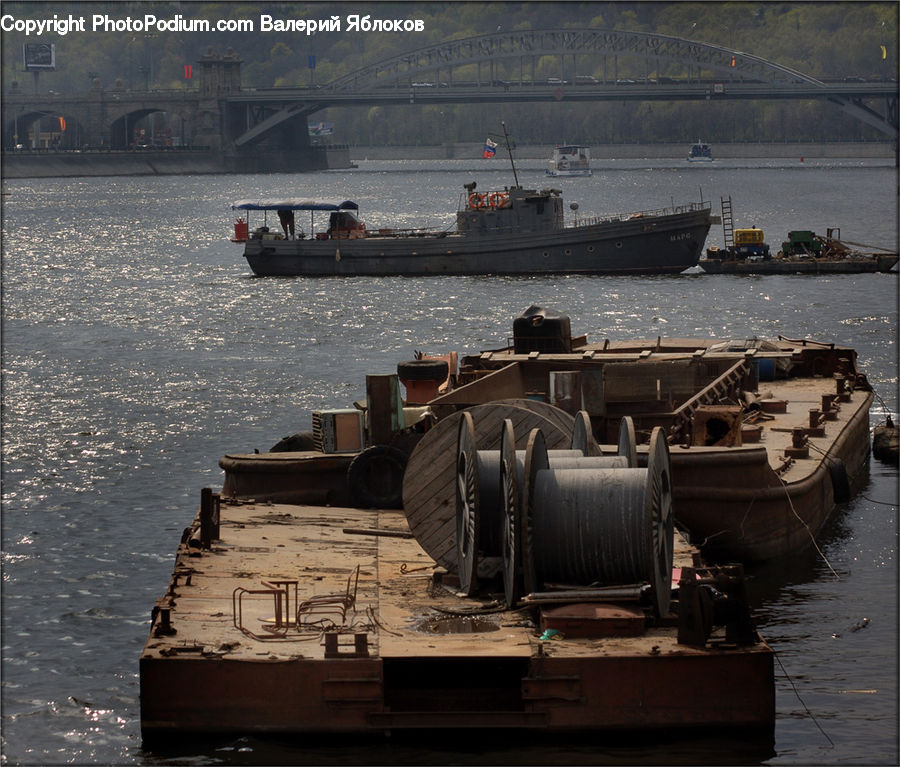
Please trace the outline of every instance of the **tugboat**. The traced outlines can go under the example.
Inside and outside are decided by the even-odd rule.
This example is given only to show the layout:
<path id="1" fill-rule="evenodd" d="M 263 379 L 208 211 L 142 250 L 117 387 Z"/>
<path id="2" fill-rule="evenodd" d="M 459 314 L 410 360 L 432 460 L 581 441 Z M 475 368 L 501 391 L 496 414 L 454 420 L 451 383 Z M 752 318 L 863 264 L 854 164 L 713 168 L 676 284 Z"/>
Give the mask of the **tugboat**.
<path id="1" fill-rule="evenodd" d="M 714 160 L 712 153 L 711 146 L 699 140 L 696 144 L 692 145 L 686 159 L 690 162 L 711 162 Z"/>
<path id="2" fill-rule="evenodd" d="M 279 211 L 279 217 L 293 224 L 293 211 L 310 211 L 310 232 L 287 228 L 284 235 L 269 229 L 267 219 L 253 230 L 243 215 L 235 223 L 234 241 L 244 245 L 244 255 L 256 276 L 292 276 L 524 274 L 648 274 L 679 273 L 698 264 L 711 223 L 711 203 L 702 201 L 657 210 L 602 217 L 579 216 L 572 224 L 565 222 L 562 191 L 552 188 L 538 190 L 521 187 L 513 164 L 514 186 L 481 192 L 474 181 L 465 185 L 458 207 L 455 230 L 369 228 L 356 217 L 360 206 L 351 200 L 327 201 L 297 199 L 243 200 L 233 203 L 232 209 L 248 216 L 250 211 Z M 315 212 L 328 212 L 328 225 L 316 230 Z"/>

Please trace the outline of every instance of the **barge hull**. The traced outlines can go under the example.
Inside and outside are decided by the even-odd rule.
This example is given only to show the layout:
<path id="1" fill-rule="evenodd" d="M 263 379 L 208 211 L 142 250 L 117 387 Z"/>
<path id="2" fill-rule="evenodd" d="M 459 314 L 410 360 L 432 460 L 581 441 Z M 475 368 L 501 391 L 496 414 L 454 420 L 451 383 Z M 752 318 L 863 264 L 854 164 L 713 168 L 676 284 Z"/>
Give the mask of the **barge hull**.
<path id="1" fill-rule="evenodd" d="M 366 734 L 409 729 L 506 729 L 568 732 L 645 730 L 664 731 L 714 727 L 770 729 L 774 715 L 774 676 L 771 654 L 761 649 L 757 652 L 677 653 L 659 659 L 655 655 L 533 660 L 517 688 L 486 691 L 503 706 L 485 708 L 485 687 L 419 687 L 416 708 L 390 706 L 387 701 L 407 692 L 393 687 L 381 660 L 268 660 L 263 653 L 258 661 L 210 661 L 196 658 L 145 658 L 140 662 L 142 734 L 147 741 L 173 734 L 274 734 L 341 733 Z M 520 659 L 493 657 L 490 664 L 500 666 Z M 442 662 L 452 667 L 452 658 Z"/>
<path id="2" fill-rule="evenodd" d="M 898 255 L 879 255 L 872 258 L 866 258 L 830 260 L 790 260 L 776 259 L 753 262 L 716 259 L 700 259 L 699 266 L 708 274 L 844 274 L 890 272 L 898 261 Z"/>
<path id="3" fill-rule="evenodd" d="M 731 460 L 727 454 L 701 456 L 672 447 L 673 495 L 681 523 L 692 533 L 692 542 L 701 547 L 707 559 L 719 561 L 759 562 L 799 552 L 811 546 L 837 504 L 850 499 L 843 494 L 867 472 L 869 456 L 869 408 L 874 397 L 870 391 L 856 391 L 826 426 L 828 437 L 811 437 L 808 457 L 798 458 L 784 470 L 779 466 L 781 453 L 753 447 L 732 449 Z M 784 438 L 786 447 L 789 427 L 802 423 L 802 408 L 816 404 L 814 400 L 803 401 L 804 394 L 782 385 L 781 389 L 792 401 L 778 423 L 785 423 L 780 432 L 770 430 L 770 443 L 775 444 L 778 437 Z"/>

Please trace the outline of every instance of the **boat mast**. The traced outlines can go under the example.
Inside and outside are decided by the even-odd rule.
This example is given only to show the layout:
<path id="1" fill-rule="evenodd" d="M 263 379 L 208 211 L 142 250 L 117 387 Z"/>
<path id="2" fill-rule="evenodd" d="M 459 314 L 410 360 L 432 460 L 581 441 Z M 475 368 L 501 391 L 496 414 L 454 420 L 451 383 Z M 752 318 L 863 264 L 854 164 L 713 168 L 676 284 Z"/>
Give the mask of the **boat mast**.
<path id="1" fill-rule="evenodd" d="M 506 122 L 501 122 L 503 129 L 505 141 L 514 177 L 516 187 L 520 186 L 519 185 L 517 174 L 512 155 L 509 141 L 509 137 L 505 123 Z"/>

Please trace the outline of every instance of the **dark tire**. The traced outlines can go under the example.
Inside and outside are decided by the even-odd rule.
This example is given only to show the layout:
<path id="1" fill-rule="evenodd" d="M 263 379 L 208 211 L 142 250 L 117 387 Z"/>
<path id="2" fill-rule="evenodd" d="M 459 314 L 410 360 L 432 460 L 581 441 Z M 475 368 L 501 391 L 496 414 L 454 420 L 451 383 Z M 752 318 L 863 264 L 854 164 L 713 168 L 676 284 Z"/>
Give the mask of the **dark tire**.
<path id="1" fill-rule="evenodd" d="M 364 450 L 352 461 L 348 469 L 347 480 L 350 491 L 355 503 L 362 508 L 370 508 L 393 509 L 402 507 L 402 497 L 403 479 L 408 457 L 404 452 L 396 448 L 384 445 L 377 445 Z"/>
<path id="2" fill-rule="evenodd" d="M 309 451 L 317 450 L 314 436 L 312 431 L 302 431 L 284 438 L 270 448 L 269 452 Z"/>
<path id="3" fill-rule="evenodd" d="M 830 476 L 833 488 L 834 503 L 843 503 L 849 501 L 852 495 L 850 483 L 845 465 L 841 459 L 833 457 L 827 457 L 826 463 Z"/>
<path id="4" fill-rule="evenodd" d="M 402 380 L 419 380 L 444 381 L 447 377 L 449 370 L 449 366 L 447 362 L 442 360 L 415 360 L 398 363 L 397 368 L 398 377 Z"/>

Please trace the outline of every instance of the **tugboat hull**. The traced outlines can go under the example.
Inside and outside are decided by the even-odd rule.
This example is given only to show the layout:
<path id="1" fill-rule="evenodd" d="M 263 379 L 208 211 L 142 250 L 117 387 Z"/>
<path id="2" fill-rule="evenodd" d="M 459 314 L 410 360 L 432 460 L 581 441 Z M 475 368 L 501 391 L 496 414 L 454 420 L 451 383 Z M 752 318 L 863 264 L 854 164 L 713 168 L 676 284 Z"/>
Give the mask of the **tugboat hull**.
<path id="1" fill-rule="evenodd" d="M 617 274 L 677 273 L 697 265 L 710 227 L 709 208 L 663 216 L 649 216 L 543 232 L 481 234 L 477 233 L 395 237 L 370 234 L 357 239 L 287 240 L 249 239 L 244 254 L 253 272 L 260 276 L 352 276 L 506 274 L 564 273 Z"/>

